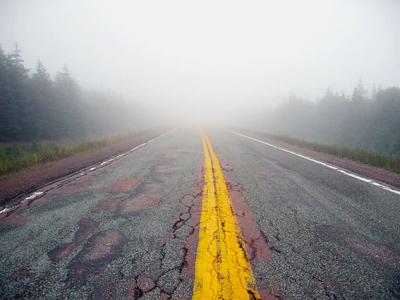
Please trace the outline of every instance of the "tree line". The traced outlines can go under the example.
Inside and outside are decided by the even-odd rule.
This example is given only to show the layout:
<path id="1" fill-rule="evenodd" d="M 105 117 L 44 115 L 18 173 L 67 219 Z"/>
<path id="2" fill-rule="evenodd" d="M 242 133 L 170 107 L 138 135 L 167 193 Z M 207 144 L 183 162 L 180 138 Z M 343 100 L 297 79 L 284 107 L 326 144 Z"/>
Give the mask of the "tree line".
<path id="1" fill-rule="evenodd" d="M 293 95 L 273 112 L 269 113 L 267 118 L 263 117 L 259 125 L 271 133 L 290 136 L 314 142 L 331 145 L 337 145 L 400 156 L 400 87 L 374 88 L 369 96 L 361 81 L 355 88 L 351 96 L 334 92 L 327 90 L 324 96 L 316 102 L 301 99 Z"/>
<path id="2" fill-rule="evenodd" d="M 40 60 L 33 72 L 26 68 L 20 50 L 17 45 L 11 53 L 5 53 L 0 46 L 0 142 L 30 141 L 66 138 L 75 138 L 94 133 L 102 134 L 115 131 L 130 130 L 144 120 L 143 114 L 130 103 L 119 97 L 110 93 L 95 91 L 89 91 L 82 89 L 74 79 L 66 66 L 52 78 Z"/>

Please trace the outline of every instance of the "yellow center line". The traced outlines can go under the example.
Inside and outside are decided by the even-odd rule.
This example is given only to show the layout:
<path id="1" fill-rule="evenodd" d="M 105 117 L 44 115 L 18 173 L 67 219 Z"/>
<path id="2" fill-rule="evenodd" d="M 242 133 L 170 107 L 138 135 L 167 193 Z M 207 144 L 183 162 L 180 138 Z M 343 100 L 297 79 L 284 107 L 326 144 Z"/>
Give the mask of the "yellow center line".
<path id="1" fill-rule="evenodd" d="M 243 238 L 235 216 L 234 215 L 229 194 L 217 156 L 213 150 L 209 140 L 205 133 L 201 131 L 204 154 L 205 166 L 204 183 L 202 209 L 200 220 L 199 237 L 195 266 L 195 279 L 194 284 L 193 299 L 260 299 L 260 297 L 252 271 L 251 266 L 247 258 L 245 242 Z"/>

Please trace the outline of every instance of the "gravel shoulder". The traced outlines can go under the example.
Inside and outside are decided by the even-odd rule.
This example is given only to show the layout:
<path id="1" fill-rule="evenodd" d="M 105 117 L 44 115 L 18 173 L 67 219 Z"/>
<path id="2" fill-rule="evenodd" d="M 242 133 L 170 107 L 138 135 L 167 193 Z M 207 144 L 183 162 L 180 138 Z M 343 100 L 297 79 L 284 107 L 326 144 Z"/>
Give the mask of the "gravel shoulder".
<path id="1" fill-rule="evenodd" d="M 0 177 L 0 207 L 5 205 L 17 197 L 29 193 L 46 184 L 62 177 L 64 177 L 96 163 L 129 150 L 134 147 L 143 143 L 167 131 L 167 128 L 142 131 L 137 133 L 128 138 L 114 144 L 102 148 L 84 152 L 55 161 L 42 164 L 18 171 L 18 172 Z"/>

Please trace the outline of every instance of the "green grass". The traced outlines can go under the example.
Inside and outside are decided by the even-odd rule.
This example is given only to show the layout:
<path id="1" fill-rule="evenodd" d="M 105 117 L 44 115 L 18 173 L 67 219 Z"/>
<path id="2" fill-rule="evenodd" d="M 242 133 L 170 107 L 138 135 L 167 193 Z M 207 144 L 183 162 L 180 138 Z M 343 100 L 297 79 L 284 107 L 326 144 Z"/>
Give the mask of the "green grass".
<path id="1" fill-rule="evenodd" d="M 335 146 L 320 144 L 308 141 L 287 136 L 277 135 L 268 135 L 270 138 L 290 144 L 324 153 L 330 154 L 338 157 L 345 158 L 363 163 L 395 172 L 400 174 L 400 158 L 396 156 L 387 155 L 378 153 L 374 153 L 361 149 L 355 149 L 342 146 Z"/>
<path id="2" fill-rule="evenodd" d="M 109 137 L 94 137 L 83 140 L 70 140 L 72 139 L 53 141 L 43 141 L 30 143 L 0 144 L 0 176 L 14 172 L 34 165 L 57 160 L 63 158 L 82 152 L 97 149 L 117 142 L 129 136 L 126 134 L 124 135 L 117 135 Z"/>

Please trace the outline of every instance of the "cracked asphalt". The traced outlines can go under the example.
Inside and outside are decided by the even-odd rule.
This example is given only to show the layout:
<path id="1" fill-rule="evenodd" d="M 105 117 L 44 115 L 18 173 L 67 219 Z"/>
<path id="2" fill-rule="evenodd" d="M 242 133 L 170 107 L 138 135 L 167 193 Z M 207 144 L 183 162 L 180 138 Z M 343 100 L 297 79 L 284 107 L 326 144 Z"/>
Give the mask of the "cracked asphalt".
<path id="1" fill-rule="evenodd" d="M 204 158 L 200 135 L 196 128 L 179 128 L 103 167 L 50 189 L 42 196 L 0 217 L 0 298 L 54 299 L 59 298 L 78 299 L 190 299 L 192 295 L 202 196 Z M 292 155 L 233 134 L 227 130 L 208 129 L 207 133 L 222 168 L 237 220 L 247 244 L 248 255 L 260 294 L 266 299 L 395 299 L 400 297 L 400 197 L 368 184 Z"/>

